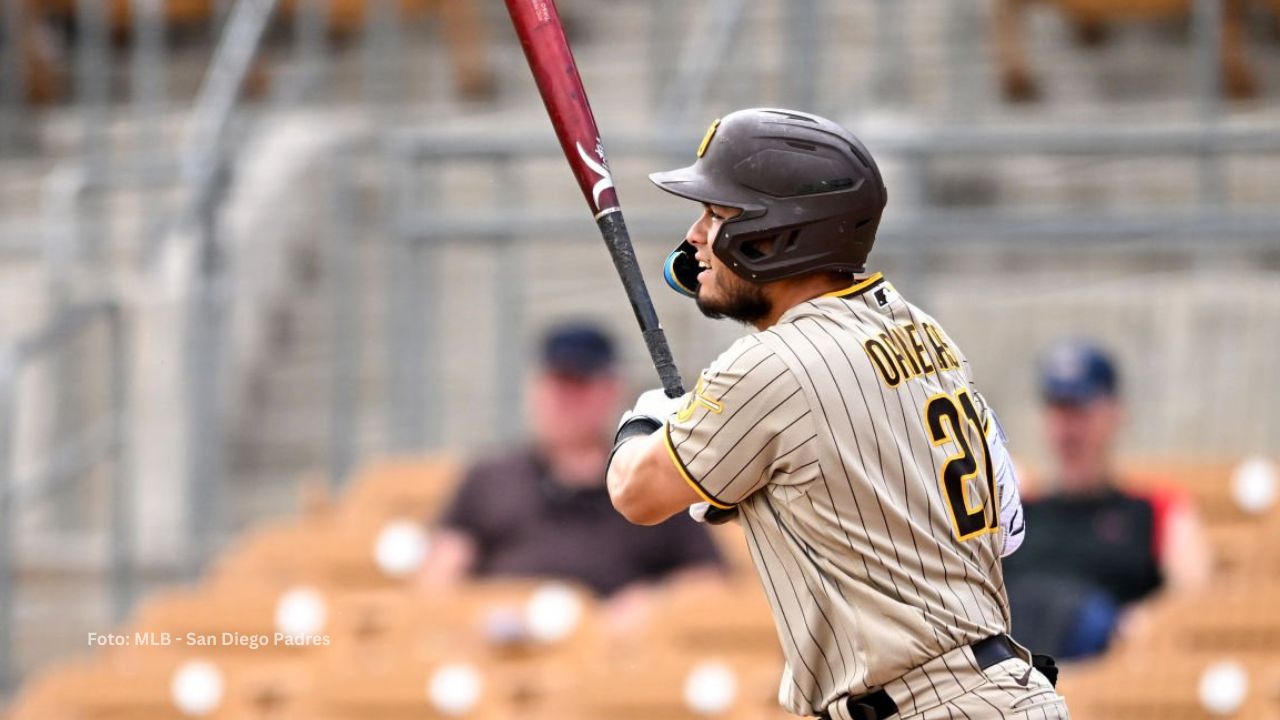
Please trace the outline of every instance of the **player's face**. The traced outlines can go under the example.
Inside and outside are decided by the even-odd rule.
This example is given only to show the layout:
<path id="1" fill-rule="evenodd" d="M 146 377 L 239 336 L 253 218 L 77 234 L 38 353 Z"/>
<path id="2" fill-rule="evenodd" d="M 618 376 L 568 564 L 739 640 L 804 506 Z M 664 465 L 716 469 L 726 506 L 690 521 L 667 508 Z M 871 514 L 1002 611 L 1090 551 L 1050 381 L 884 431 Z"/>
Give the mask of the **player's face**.
<path id="1" fill-rule="evenodd" d="M 696 257 L 705 269 L 698 275 L 699 287 L 696 304 L 705 315 L 714 319 L 726 317 L 750 324 L 771 314 L 772 306 L 762 287 L 743 279 L 728 268 L 712 251 L 711 245 L 719 233 L 723 224 L 741 213 L 740 209 L 714 205 L 704 205 L 702 215 L 691 227 L 685 238 L 696 248 Z"/>
<path id="2" fill-rule="evenodd" d="M 1105 481 L 1110 470 L 1108 466 L 1121 421 L 1121 409 L 1114 399 L 1101 398 L 1082 405 L 1052 404 L 1046 408 L 1046 429 L 1048 443 L 1058 465 L 1062 480 L 1078 485 Z"/>
<path id="3" fill-rule="evenodd" d="M 545 372 L 535 378 L 530 389 L 530 418 L 533 432 L 541 445 L 555 447 L 587 447 L 608 439 L 617 415 L 622 391 L 622 384 L 616 376 L 609 374 L 581 377 Z"/>

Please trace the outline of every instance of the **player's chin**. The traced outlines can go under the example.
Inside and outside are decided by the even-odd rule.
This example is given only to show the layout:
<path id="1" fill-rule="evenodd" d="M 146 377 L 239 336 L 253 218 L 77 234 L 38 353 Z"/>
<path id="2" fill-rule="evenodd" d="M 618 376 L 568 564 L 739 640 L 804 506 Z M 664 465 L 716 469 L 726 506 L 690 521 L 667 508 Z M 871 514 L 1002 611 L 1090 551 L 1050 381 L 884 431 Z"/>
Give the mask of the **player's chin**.
<path id="1" fill-rule="evenodd" d="M 725 315 L 725 300 L 722 293 L 715 286 L 713 281 L 707 282 L 701 280 L 696 297 L 696 303 L 700 311 L 710 319 L 722 319 Z"/>
<path id="2" fill-rule="evenodd" d="M 736 285 L 731 283 L 723 287 L 713 281 L 700 286 L 697 298 L 697 306 L 704 315 L 713 319 L 727 318 L 746 324 L 754 324 L 770 315 L 773 309 L 768 298 L 759 287 L 743 282 Z"/>

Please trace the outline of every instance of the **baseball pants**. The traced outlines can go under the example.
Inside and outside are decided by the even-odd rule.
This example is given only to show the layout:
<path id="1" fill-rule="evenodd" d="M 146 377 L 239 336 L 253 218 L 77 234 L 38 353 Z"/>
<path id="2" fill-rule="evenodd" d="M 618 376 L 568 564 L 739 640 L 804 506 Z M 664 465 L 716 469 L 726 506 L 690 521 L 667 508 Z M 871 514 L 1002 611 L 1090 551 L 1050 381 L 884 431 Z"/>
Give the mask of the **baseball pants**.
<path id="1" fill-rule="evenodd" d="M 947 653 L 886 684 L 884 689 L 897 705 L 899 713 L 882 718 L 855 717 L 844 703 L 836 703 L 827 711 L 832 719 L 845 720 L 1069 720 L 1069 712 L 1065 702 L 1048 680 L 1020 657 L 1009 658 L 984 669 L 978 664 L 970 647 L 965 646 Z"/>

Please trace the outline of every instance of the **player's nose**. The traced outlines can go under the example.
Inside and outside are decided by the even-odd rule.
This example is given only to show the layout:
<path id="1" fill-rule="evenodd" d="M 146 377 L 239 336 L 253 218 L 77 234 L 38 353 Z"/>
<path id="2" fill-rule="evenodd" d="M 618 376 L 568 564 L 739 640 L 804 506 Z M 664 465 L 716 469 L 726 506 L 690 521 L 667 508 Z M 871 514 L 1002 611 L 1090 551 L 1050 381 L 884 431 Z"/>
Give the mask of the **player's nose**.
<path id="1" fill-rule="evenodd" d="M 706 239 L 705 216 L 696 220 L 686 233 L 685 238 L 686 241 L 696 246 L 706 244 Z"/>

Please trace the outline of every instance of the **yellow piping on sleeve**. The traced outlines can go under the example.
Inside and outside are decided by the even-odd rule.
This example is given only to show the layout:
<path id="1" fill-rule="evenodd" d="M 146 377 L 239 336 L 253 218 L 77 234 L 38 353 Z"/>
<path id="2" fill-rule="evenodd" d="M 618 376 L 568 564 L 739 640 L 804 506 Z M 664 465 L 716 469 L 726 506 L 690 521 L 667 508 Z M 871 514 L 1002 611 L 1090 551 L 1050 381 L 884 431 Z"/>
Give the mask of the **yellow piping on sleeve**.
<path id="1" fill-rule="evenodd" d="M 665 425 L 664 430 L 664 442 L 669 455 L 673 463 L 687 484 L 706 502 L 715 508 L 727 510 L 732 509 L 731 505 L 726 505 L 712 498 L 691 476 L 676 452 L 670 434 L 670 425 Z"/>

